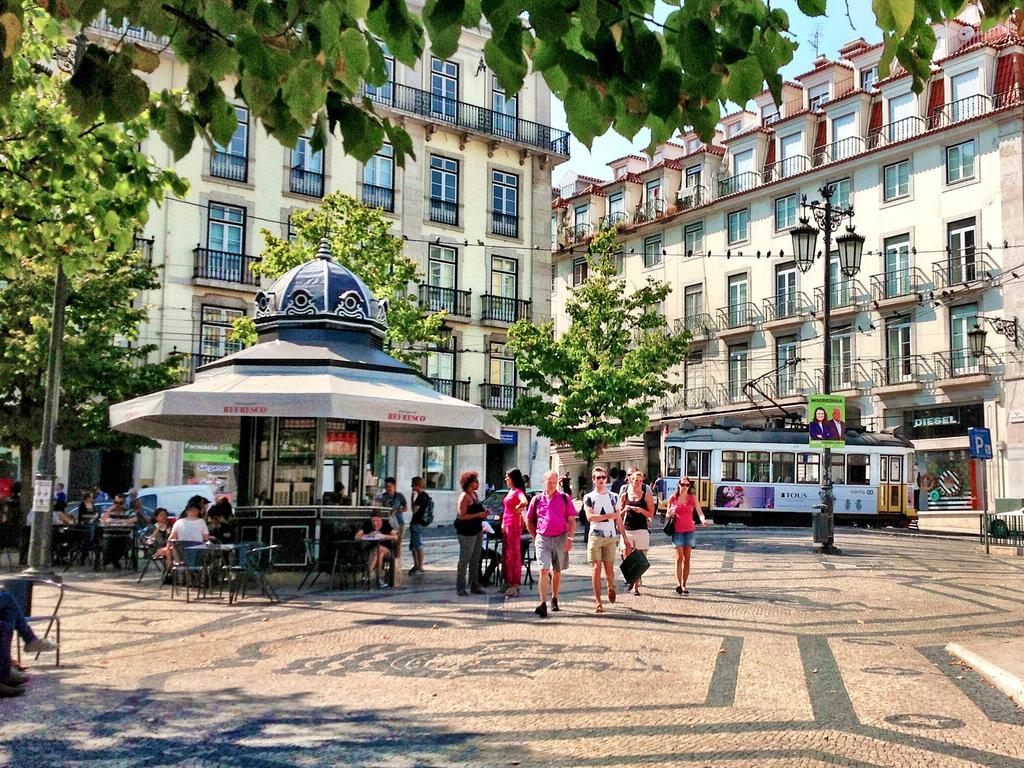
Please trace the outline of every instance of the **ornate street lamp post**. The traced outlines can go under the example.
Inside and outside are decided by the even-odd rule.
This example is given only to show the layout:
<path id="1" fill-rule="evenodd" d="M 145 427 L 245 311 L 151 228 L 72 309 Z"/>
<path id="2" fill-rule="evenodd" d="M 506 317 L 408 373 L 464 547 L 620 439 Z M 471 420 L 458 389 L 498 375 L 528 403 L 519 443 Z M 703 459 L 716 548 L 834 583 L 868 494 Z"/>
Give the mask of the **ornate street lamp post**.
<path id="1" fill-rule="evenodd" d="M 833 247 L 833 234 L 845 218 L 850 220 L 846 233 L 835 239 L 838 255 L 840 273 L 847 278 L 853 278 L 860 270 L 864 241 L 863 236 L 856 234 L 852 225 L 853 207 L 833 207 L 834 186 L 826 184 L 819 191 L 824 200 L 823 204 L 816 200 L 808 204 L 805 195 L 802 200 L 803 215 L 799 226 L 791 231 L 796 263 L 801 272 L 806 273 L 811 269 L 817 256 L 815 248 L 819 231 L 823 232 L 825 249 L 823 313 L 823 371 L 822 394 L 830 394 L 832 383 L 831 335 L 832 279 L 830 259 Z M 822 545 L 822 552 L 839 554 L 839 550 L 834 546 L 834 506 L 831 447 L 823 448 L 821 474 L 820 506 L 821 524 L 814 525 L 814 542 Z M 819 227 L 812 227 L 809 222 L 808 209 Z"/>

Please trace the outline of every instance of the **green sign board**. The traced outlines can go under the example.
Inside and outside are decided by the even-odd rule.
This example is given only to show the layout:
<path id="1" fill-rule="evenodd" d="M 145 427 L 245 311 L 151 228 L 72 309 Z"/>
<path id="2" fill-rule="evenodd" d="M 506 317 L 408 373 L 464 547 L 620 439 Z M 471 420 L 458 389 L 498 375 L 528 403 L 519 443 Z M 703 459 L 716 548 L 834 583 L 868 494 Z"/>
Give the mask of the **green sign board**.
<path id="1" fill-rule="evenodd" d="M 845 446 L 846 424 L 845 399 L 839 395 L 809 395 L 808 412 L 809 448 L 841 448 Z"/>

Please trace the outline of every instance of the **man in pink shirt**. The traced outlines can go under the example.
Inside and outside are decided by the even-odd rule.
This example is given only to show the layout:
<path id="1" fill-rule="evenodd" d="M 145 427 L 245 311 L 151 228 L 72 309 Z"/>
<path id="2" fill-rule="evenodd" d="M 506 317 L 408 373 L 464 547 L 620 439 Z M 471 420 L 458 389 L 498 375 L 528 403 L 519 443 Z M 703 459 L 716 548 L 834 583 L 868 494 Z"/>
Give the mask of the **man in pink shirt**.
<path id="1" fill-rule="evenodd" d="M 561 571 L 568 566 L 568 557 L 575 529 L 576 511 L 569 496 L 558 489 L 558 474 L 553 469 L 544 473 L 544 491 L 532 498 L 527 515 L 527 525 L 530 536 L 534 538 L 537 557 L 541 564 L 539 587 L 541 602 L 534 612 L 543 618 L 547 616 L 548 581 L 551 577 L 551 610 L 559 611 L 558 598 Z"/>

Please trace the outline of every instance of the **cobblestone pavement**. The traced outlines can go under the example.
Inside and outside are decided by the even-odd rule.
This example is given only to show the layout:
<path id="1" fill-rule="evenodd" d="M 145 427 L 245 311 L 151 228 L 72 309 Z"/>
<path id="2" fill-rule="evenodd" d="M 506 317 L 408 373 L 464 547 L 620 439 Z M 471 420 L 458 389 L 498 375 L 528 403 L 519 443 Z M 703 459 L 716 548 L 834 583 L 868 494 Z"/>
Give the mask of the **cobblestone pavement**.
<path id="1" fill-rule="evenodd" d="M 451 539 L 429 541 L 427 574 L 394 591 L 284 591 L 285 603 L 273 607 L 257 596 L 232 607 L 214 599 L 188 605 L 131 576 L 70 575 L 63 614 L 64 666 L 37 665 L 26 697 L 0 703 L 0 762 L 18 766 L 282 766 L 286 765 L 409 766 L 614 766 L 644 764 L 703 766 L 1024 766 L 1024 712 L 943 651 L 950 640 L 1019 635 L 1024 629 L 1024 563 L 1017 559 L 987 559 L 966 542 L 841 530 L 839 558 L 814 554 L 806 530 L 732 529 L 701 532 L 688 597 L 675 595 L 672 552 L 659 531 L 643 596 L 624 595 L 602 615 L 595 615 L 579 542 L 562 592 L 562 611 L 543 621 L 534 616 L 535 592 L 507 601 L 495 594 L 458 599 L 451 585 L 455 547 Z"/>

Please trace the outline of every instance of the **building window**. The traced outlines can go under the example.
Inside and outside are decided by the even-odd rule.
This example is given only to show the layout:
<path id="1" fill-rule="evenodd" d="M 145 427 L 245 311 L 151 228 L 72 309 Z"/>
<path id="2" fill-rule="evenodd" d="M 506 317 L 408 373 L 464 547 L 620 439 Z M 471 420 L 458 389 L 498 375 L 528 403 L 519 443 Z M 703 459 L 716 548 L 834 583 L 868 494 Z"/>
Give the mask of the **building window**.
<path id="1" fill-rule="evenodd" d="M 700 165 L 696 165 L 686 169 L 685 180 L 685 187 L 689 190 L 701 185 L 702 175 L 702 169 Z"/>
<path id="2" fill-rule="evenodd" d="M 684 227 L 684 249 L 686 254 L 699 253 L 703 251 L 703 244 L 704 230 L 703 221 L 689 224 Z"/>
<path id="3" fill-rule="evenodd" d="M 234 134 L 226 147 L 216 144 L 211 155 L 210 175 L 216 177 L 242 182 L 247 182 L 248 158 L 248 110 L 243 107 L 235 107 L 237 123 Z"/>
<path id="4" fill-rule="evenodd" d="M 950 82 L 951 102 L 949 106 L 949 114 L 952 121 L 956 122 L 978 116 L 987 108 L 987 101 L 977 98 L 981 88 L 980 70 L 976 69 L 971 71 L 952 76 Z"/>
<path id="5" fill-rule="evenodd" d="M 809 106 L 809 110 L 820 110 L 829 100 L 829 83 L 824 83 L 810 88 L 808 92 Z"/>
<path id="6" fill-rule="evenodd" d="M 751 322 L 748 309 L 748 280 L 745 274 L 729 276 L 728 281 L 727 295 L 728 301 L 728 317 L 729 327 L 733 328 L 743 326 Z"/>
<path id="7" fill-rule="evenodd" d="M 831 338 L 831 355 L 832 359 L 831 374 L 831 389 L 835 392 L 854 388 L 852 346 L 853 334 L 850 326 L 834 329 Z"/>
<path id="8" fill-rule="evenodd" d="M 574 207 L 574 226 L 589 226 L 590 223 L 589 218 L 589 214 L 590 208 L 589 204 L 584 204 Z"/>
<path id="9" fill-rule="evenodd" d="M 950 313 L 951 365 L 952 374 L 957 375 L 978 371 L 978 361 L 970 352 L 968 333 L 977 325 L 978 304 L 969 304 L 951 308 Z"/>
<path id="10" fill-rule="evenodd" d="M 427 272 L 428 286 L 446 289 L 453 289 L 457 287 L 457 251 L 453 248 L 444 246 L 430 245 L 428 253 L 428 268 Z"/>
<path id="11" fill-rule="evenodd" d="M 689 320 L 698 316 L 704 313 L 703 296 L 703 285 L 699 283 L 684 287 L 684 320 Z"/>
<path id="12" fill-rule="evenodd" d="M 775 230 L 781 231 L 791 227 L 795 227 L 797 222 L 797 196 L 794 194 L 788 196 L 776 199 L 775 204 Z"/>
<path id="13" fill-rule="evenodd" d="M 776 268 L 775 281 L 775 302 L 776 318 L 794 317 L 797 313 L 797 271 L 792 262 Z"/>
<path id="14" fill-rule="evenodd" d="M 613 264 L 617 275 L 622 275 L 624 272 L 624 250 L 622 246 L 620 246 L 613 252 L 612 256 Z"/>
<path id="15" fill-rule="evenodd" d="M 798 388 L 797 361 L 798 342 L 796 336 L 787 336 L 776 339 L 776 383 L 777 394 L 781 397 L 793 396 L 799 394 Z"/>
<path id="16" fill-rule="evenodd" d="M 513 299 L 518 297 L 518 260 L 511 258 L 494 255 L 491 260 L 491 295 Z"/>
<path id="17" fill-rule="evenodd" d="M 201 311 L 200 340 L 200 352 L 202 359 L 200 365 L 241 350 L 243 346 L 238 342 L 234 341 L 229 338 L 232 331 L 234 322 L 245 315 L 243 310 L 207 305 L 203 305 Z"/>
<path id="18" fill-rule="evenodd" d="M 518 189 L 519 179 L 517 175 L 493 170 L 492 177 L 492 234 L 513 238 L 518 237 Z"/>
<path id="19" fill-rule="evenodd" d="M 431 111 L 433 117 L 450 122 L 456 122 L 458 112 L 457 107 L 459 76 L 459 65 L 449 61 L 442 61 L 435 57 L 431 57 Z"/>
<path id="20" fill-rule="evenodd" d="M 386 81 L 381 85 L 366 84 L 364 92 L 371 100 L 382 103 L 392 103 L 394 99 L 395 59 L 389 55 L 385 55 L 384 59 L 386 74 Z"/>
<path id="21" fill-rule="evenodd" d="M 728 353 L 728 393 L 731 402 L 738 402 L 744 398 L 744 386 L 748 380 L 748 367 L 749 351 L 746 344 L 729 346 Z"/>
<path id="22" fill-rule="evenodd" d="M 608 198 L 608 206 L 609 216 L 613 216 L 624 213 L 625 208 L 624 203 L 624 193 L 620 191 L 610 195 Z"/>
<path id="23" fill-rule="evenodd" d="M 845 208 L 849 206 L 851 202 L 851 179 L 847 177 L 830 183 L 833 189 L 833 207 Z"/>
<path id="24" fill-rule="evenodd" d="M 315 197 L 322 197 L 324 193 L 324 168 L 322 151 L 313 151 L 310 137 L 302 136 L 297 141 L 296 146 L 291 153 L 290 192 Z"/>
<path id="25" fill-rule="evenodd" d="M 586 258 L 581 257 L 573 260 L 572 265 L 572 282 L 573 286 L 580 286 L 586 281 L 588 274 L 588 264 Z"/>
<path id="26" fill-rule="evenodd" d="M 293 211 L 288 214 L 286 228 L 286 238 L 290 243 L 294 243 L 298 241 L 298 230 L 295 223 L 294 218 L 299 211 Z"/>
<path id="27" fill-rule="evenodd" d="M 644 238 L 644 268 L 656 266 L 662 262 L 662 241 L 661 234 Z"/>
<path id="28" fill-rule="evenodd" d="M 489 384 L 506 387 L 513 387 L 516 383 L 516 367 L 514 358 L 508 356 L 505 344 L 498 342 L 492 342 L 489 347 Z"/>
<path id="29" fill-rule="evenodd" d="M 761 107 L 761 118 L 762 126 L 766 127 L 771 125 L 778 121 L 780 117 L 779 108 L 773 103 L 768 105 Z"/>
<path id="30" fill-rule="evenodd" d="M 748 240 L 749 215 L 749 209 L 743 209 L 728 214 L 728 244 L 734 244 Z"/>
<path id="31" fill-rule="evenodd" d="M 507 96 L 496 77 L 492 77 L 492 88 L 491 107 L 494 114 L 493 132 L 497 135 L 512 139 L 517 139 L 517 119 L 518 109 L 517 96 Z"/>
<path id="32" fill-rule="evenodd" d="M 975 141 L 972 139 L 946 148 L 946 184 L 954 184 L 974 177 L 975 171 Z"/>
<path id="33" fill-rule="evenodd" d="M 393 149 L 391 145 L 385 143 L 372 158 L 368 160 L 363 169 L 363 179 L 362 200 L 364 204 L 374 208 L 378 208 L 388 212 L 394 212 L 394 168 Z"/>
<path id="34" fill-rule="evenodd" d="M 886 323 L 886 384 L 897 384 L 912 381 L 914 377 L 912 361 L 911 330 L 911 323 L 908 316 L 897 316 Z"/>
<path id="35" fill-rule="evenodd" d="M 905 160 L 884 167 L 884 200 L 888 201 L 909 195 L 909 160 Z"/>
<path id="36" fill-rule="evenodd" d="M 947 244 L 949 255 L 946 278 L 947 285 L 955 285 L 972 282 L 979 279 L 979 265 L 976 254 L 976 220 L 972 217 L 952 222 L 947 225 Z"/>
<path id="37" fill-rule="evenodd" d="M 861 84 L 861 90 L 868 92 L 872 92 L 878 79 L 878 70 L 877 65 L 872 65 L 874 66 L 864 68 L 860 70 Z"/>
<path id="38" fill-rule="evenodd" d="M 430 161 L 431 170 L 430 181 L 430 203 L 429 220 L 454 226 L 458 224 L 458 183 L 459 165 L 458 161 L 448 158 L 432 155 Z"/>
<path id="39" fill-rule="evenodd" d="M 209 208 L 207 243 L 209 249 L 232 254 L 244 254 L 245 240 L 245 228 L 246 212 L 244 208 L 211 202 Z"/>
<path id="40" fill-rule="evenodd" d="M 426 488 L 440 490 L 452 490 L 454 482 L 455 450 L 454 446 L 440 446 L 423 448 L 423 467 L 421 472 Z"/>
<path id="41" fill-rule="evenodd" d="M 437 348 L 430 351 L 426 356 L 425 365 L 426 376 L 435 381 L 453 382 L 455 378 L 455 348 L 453 336 L 447 335 L 439 344 Z M 449 386 L 446 394 L 452 395 L 453 386 Z"/>

